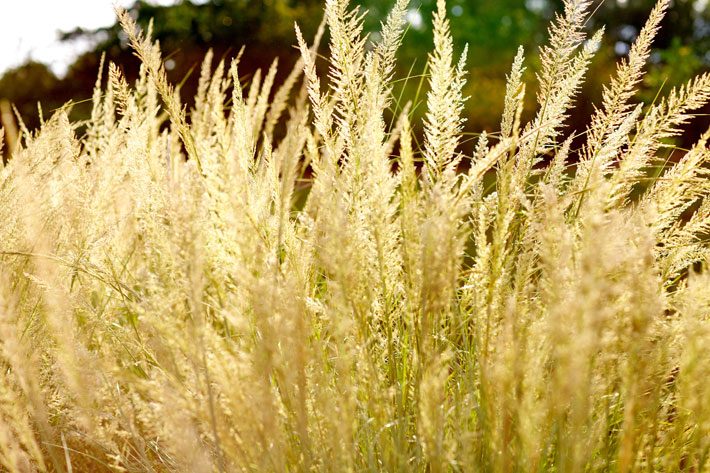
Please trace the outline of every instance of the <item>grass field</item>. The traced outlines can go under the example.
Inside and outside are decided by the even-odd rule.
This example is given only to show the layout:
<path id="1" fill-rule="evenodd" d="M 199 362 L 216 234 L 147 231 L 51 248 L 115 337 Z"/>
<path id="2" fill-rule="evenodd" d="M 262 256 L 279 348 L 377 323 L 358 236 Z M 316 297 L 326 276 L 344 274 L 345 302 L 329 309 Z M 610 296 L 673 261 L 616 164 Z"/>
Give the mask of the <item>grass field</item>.
<path id="1" fill-rule="evenodd" d="M 124 11 L 118 15 L 143 66 L 140 81 L 129 85 L 114 63 L 101 68 L 89 122 L 71 123 L 67 107 L 46 118 L 40 130 L 30 132 L 4 112 L 4 146 L 10 157 L 0 173 L 0 472 L 282 472 L 286 471 L 517 472 L 698 472 L 710 470 L 710 180 L 708 131 L 682 157 L 659 168 L 673 138 L 710 98 L 710 74 L 704 74 L 647 105 L 633 101 L 653 39 L 670 0 L 661 0 L 612 78 L 578 147 L 563 125 L 602 35 L 583 31 L 591 6 L 586 0 L 569 0 L 551 25 L 536 83 L 524 84 L 525 52 L 513 59 L 499 133 L 481 134 L 473 157 L 458 153 L 466 107 L 461 91 L 466 79 L 465 52 L 454 52 L 444 0 L 439 0 L 423 96 L 428 111 L 424 123 L 409 123 L 410 106 L 392 101 L 396 53 L 406 24 L 407 0 L 396 0 L 377 43 L 369 43 L 361 30 L 361 15 L 344 0 L 325 1 L 328 48 L 295 33 L 303 57 L 283 84 L 274 84 L 276 65 L 242 85 L 238 61 L 203 64 L 195 108 L 187 111 L 165 76 L 160 50 Z M 535 94 L 540 107 L 530 120 L 520 118 L 525 94 Z M 316 71 L 327 56 L 328 77 Z"/>

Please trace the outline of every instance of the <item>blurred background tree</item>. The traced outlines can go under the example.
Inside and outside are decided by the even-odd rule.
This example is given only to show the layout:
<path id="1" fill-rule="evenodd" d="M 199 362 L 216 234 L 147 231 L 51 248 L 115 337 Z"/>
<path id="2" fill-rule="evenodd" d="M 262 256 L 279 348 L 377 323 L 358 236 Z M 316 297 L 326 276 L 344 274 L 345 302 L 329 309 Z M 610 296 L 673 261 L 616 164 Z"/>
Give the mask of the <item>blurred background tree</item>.
<path id="1" fill-rule="evenodd" d="M 141 26 L 146 27 L 154 19 L 154 37 L 160 41 L 171 80 L 183 84 L 183 97 L 188 103 L 195 91 L 200 62 L 207 48 L 212 48 L 217 58 L 234 56 L 242 46 L 246 46 L 240 69 L 246 79 L 258 69 L 267 69 L 274 57 L 280 57 L 280 76 L 287 74 L 297 58 L 293 25 L 297 21 L 307 38 L 313 36 L 322 18 L 322 0 L 182 0 L 171 6 L 156 6 L 137 0 L 130 10 Z M 467 132 L 496 131 L 503 104 L 505 77 L 518 45 L 523 45 L 527 53 L 528 74 L 532 78 L 537 66 L 533 59 L 538 46 L 545 41 L 548 22 L 561 8 L 561 0 L 448 0 L 453 34 L 460 52 L 466 42 L 469 46 L 469 77 L 467 88 Z M 101 52 L 120 66 L 129 79 L 136 78 L 138 65 L 118 24 L 110 27 L 90 31 L 79 29 L 61 34 L 61 41 L 89 40 L 95 46 L 71 64 L 65 77 L 56 77 L 46 66 L 32 62 L 6 72 L 0 80 L 0 96 L 16 104 L 23 118 L 30 127 L 38 125 L 37 102 L 41 101 L 46 112 L 71 99 L 77 102 L 73 113 L 80 118 L 88 113 L 89 104 L 81 100 L 90 97 L 98 69 Z M 661 88 L 665 91 L 697 73 L 710 69 L 710 8 L 708 0 L 674 0 L 656 42 L 641 97 L 650 102 Z M 588 24 L 590 31 L 603 25 L 607 28 L 604 43 L 591 68 L 575 114 L 570 119 L 571 128 L 583 132 L 587 118 L 601 95 L 601 88 L 615 68 L 615 60 L 626 54 L 654 4 L 654 0 L 604 0 Z M 408 15 L 409 27 L 400 54 L 400 69 L 395 87 L 395 108 L 410 100 L 415 103 L 415 113 L 422 114 L 425 87 L 420 87 L 426 63 L 426 52 L 431 49 L 431 15 L 436 0 L 413 0 Z M 377 31 L 392 2 L 364 0 L 352 2 L 367 9 L 366 28 L 377 40 Z M 690 135 L 708 124 L 702 117 L 691 128 Z M 534 90 L 528 90 L 530 108 L 534 105 Z"/>

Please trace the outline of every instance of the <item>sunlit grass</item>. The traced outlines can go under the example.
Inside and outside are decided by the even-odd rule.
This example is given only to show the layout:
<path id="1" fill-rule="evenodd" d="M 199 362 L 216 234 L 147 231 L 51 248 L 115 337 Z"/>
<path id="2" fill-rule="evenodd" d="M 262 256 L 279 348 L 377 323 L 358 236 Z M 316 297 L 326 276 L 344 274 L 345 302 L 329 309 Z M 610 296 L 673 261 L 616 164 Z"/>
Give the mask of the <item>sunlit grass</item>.
<path id="1" fill-rule="evenodd" d="M 710 326 L 708 130 L 690 150 L 673 150 L 668 143 L 710 98 L 710 75 L 704 74 L 650 104 L 636 104 L 633 97 L 668 0 L 658 3 L 627 58 L 621 62 L 587 128 L 569 135 L 564 125 L 601 36 L 584 34 L 590 3 L 570 0 L 551 26 L 536 85 L 524 83 L 525 54 L 521 49 L 512 65 L 499 133 L 464 134 L 466 57 L 454 49 L 443 0 L 434 16 L 434 47 L 423 76 L 394 77 L 396 55 L 406 23 L 407 0 L 397 0 L 376 44 L 368 44 L 362 32 L 362 16 L 343 0 L 325 2 L 329 49 L 320 47 L 323 28 L 311 46 L 296 32 L 302 58 L 283 84 L 274 84 L 275 67 L 242 83 L 238 60 L 214 64 L 210 53 L 203 65 L 194 109 L 186 110 L 165 75 L 159 47 L 122 11 L 119 19 L 144 67 L 136 84 L 127 84 L 117 65 L 102 66 L 87 123 L 71 123 L 67 107 L 54 112 L 37 132 L 16 126 L 11 108 L 2 106 L 4 144 L 10 156 L 0 175 L 0 471 L 182 471 L 403 471 L 701 472 L 707 469 L 710 445 Z M 403 103 L 393 88 L 418 83 L 415 103 Z M 528 122 L 521 115 L 526 94 L 536 94 L 538 109 Z M 471 157 L 458 151 L 468 139 L 476 142 Z M 413 119 L 416 108 L 427 109 L 422 124 Z"/>

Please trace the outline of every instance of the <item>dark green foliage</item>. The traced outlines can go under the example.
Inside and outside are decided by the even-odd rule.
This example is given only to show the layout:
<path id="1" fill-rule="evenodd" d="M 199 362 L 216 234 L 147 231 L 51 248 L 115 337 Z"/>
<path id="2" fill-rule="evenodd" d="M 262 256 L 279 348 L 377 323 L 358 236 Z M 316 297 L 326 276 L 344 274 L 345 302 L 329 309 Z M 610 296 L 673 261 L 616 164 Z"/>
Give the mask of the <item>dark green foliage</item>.
<path id="1" fill-rule="evenodd" d="M 280 57 L 282 74 L 286 73 L 297 57 L 292 26 L 297 22 L 306 37 L 311 37 L 321 19 L 322 0 L 183 0 L 173 6 L 158 6 L 139 0 L 130 8 L 139 25 L 146 27 L 153 18 L 154 35 L 168 58 L 168 74 L 173 83 L 183 83 L 183 97 L 194 96 L 197 79 L 194 73 L 208 47 L 213 49 L 217 58 L 234 56 L 245 46 L 240 72 L 247 77 L 260 68 L 265 71 L 273 57 Z M 466 131 L 497 131 L 506 75 L 518 44 L 532 52 L 545 40 L 547 22 L 561 9 L 559 0 L 493 0 L 484 1 L 454 0 L 449 3 L 453 33 L 459 49 L 468 43 L 470 76 L 465 92 L 467 96 Z M 61 34 L 61 40 L 90 39 L 96 48 L 77 59 L 64 79 L 57 79 L 45 68 L 32 63 L 10 72 L 0 83 L 0 97 L 15 102 L 30 127 L 37 126 L 36 103 L 41 99 L 46 109 L 53 109 L 70 99 L 79 100 L 90 97 L 98 67 L 99 52 L 105 52 L 109 60 L 121 65 L 130 80 L 137 76 L 138 63 L 130 51 L 118 24 L 94 31 L 79 29 Z M 653 46 L 660 48 L 652 56 L 648 75 L 640 94 L 645 101 L 652 101 L 659 89 L 678 85 L 682 79 L 708 69 L 710 62 L 710 9 L 700 0 L 675 0 Z M 575 130 L 585 123 L 601 93 L 601 84 L 597 77 L 605 77 L 613 70 L 615 61 L 626 52 L 653 5 L 653 0 L 603 1 L 587 26 L 591 30 L 602 24 L 607 25 L 603 48 L 592 67 L 592 72 L 583 92 L 584 100 L 569 124 Z M 431 43 L 431 16 L 435 0 L 412 0 L 407 38 L 400 52 L 400 77 L 412 76 L 394 86 L 398 107 L 411 100 L 417 115 L 423 108 L 417 105 L 417 92 L 426 61 L 425 52 Z M 390 6 L 390 2 L 362 0 L 353 2 L 368 12 L 365 23 L 366 30 L 376 32 Z M 88 106 L 79 103 L 74 113 L 81 117 L 88 113 Z M 533 107 L 534 93 L 528 90 L 528 104 Z M 528 75 L 535 72 L 537 64 L 528 64 Z M 18 81 L 18 75 L 33 77 Z M 690 136 L 697 132 L 691 124 Z"/>

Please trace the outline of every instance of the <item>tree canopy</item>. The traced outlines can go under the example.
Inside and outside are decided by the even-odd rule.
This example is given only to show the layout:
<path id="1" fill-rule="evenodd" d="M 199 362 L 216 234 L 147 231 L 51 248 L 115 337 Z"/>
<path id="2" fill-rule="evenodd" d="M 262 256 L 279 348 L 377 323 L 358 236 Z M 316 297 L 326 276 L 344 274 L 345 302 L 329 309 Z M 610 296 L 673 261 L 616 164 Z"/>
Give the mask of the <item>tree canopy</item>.
<path id="1" fill-rule="evenodd" d="M 294 27 L 295 21 L 307 37 L 314 35 L 322 15 L 322 0 L 182 0 L 171 6 L 157 6 L 142 0 L 137 0 L 130 9 L 138 24 L 146 29 L 152 20 L 154 38 L 160 41 L 171 80 L 183 84 L 183 96 L 189 100 L 196 87 L 196 74 L 191 73 L 198 67 L 207 48 L 212 48 L 217 58 L 233 56 L 244 46 L 241 71 L 247 74 L 268 67 L 275 56 L 280 58 L 280 74 L 286 74 L 296 58 Z M 518 45 L 523 45 L 529 52 L 545 40 L 548 20 L 561 9 L 561 0 L 504 0 L 486 1 L 452 0 L 448 2 L 453 34 L 460 49 L 465 42 L 469 48 L 468 62 L 470 73 L 467 89 L 467 126 L 472 129 L 495 129 L 502 105 L 504 79 Z M 67 100 L 89 98 L 96 77 L 101 53 L 122 67 L 128 79 L 136 77 L 138 65 L 118 24 L 92 31 L 79 29 L 63 33 L 60 39 L 67 42 L 87 38 L 95 47 L 75 60 L 65 78 L 57 78 L 44 66 L 32 62 L 7 72 L 0 81 L 0 97 L 15 102 L 30 125 L 36 124 L 36 102 L 41 99 L 48 108 L 55 107 Z M 652 100 L 659 88 L 677 84 L 679 79 L 710 67 L 710 9 L 706 0 L 675 0 L 657 40 L 647 80 L 645 98 Z M 616 59 L 626 53 L 653 5 L 653 0 L 609 0 L 601 3 L 587 25 L 590 30 L 606 25 L 605 41 L 583 93 L 589 102 L 598 99 L 602 87 L 595 78 L 612 70 Z M 408 100 L 417 101 L 416 94 L 426 61 L 426 51 L 431 50 L 431 15 L 436 0 L 413 0 L 409 12 L 407 38 L 400 52 L 400 77 L 410 77 L 397 84 L 399 103 Z M 362 0 L 357 2 L 366 12 L 365 27 L 377 40 L 377 31 L 391 4 L 375 0 Z M 87 113 L 87 107 L 78 104 L 75 113 Z M 535 72 L 536 64 L 528 64 L 529 75 Z"/>

